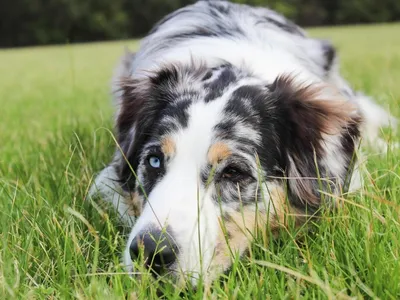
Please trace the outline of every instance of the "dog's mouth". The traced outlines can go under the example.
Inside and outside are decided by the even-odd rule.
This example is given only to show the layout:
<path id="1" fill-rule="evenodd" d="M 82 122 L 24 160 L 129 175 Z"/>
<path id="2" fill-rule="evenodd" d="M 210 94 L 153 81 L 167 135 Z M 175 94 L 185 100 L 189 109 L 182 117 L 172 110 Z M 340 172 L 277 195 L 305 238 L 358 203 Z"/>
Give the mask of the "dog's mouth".
<path id="1" fill-rule="evenodd" d="M 176 262 L 172 264 L 168 265 L 156 263 L 151 264 L 146 261 L 144 262 L 136 262 L 139 270 L 140 269 L 144 270 L 141 272 L 135 273 L 134 277 L 139 280 L 141 280 L 144 272 L 148 276 L 149 276 L 162 288 L 165 284 L 169 285 L 171 284 L 178 289 L 182 290 L 182 292 L 188 289 L 196 289 L 200 281 L 204 281 L 206 277 L 196 272 L 183 271 L 179 266 L 179 263 Z"/>
<path id="2" fill-rule="evenodd" d="M 171 283 L 175 286 L 182 288 L 189 286 L 193 287 L 197 286 L 199 281 L 209 280 L 212 277 L 210 273 L 214 274 L 214 262 L 211 260 L 209 267 L 202 271 L 202 268 L 190 267 L 184 264 L 181 257 L 182 253 L 178 254 L 165 248 L 153 253 L 145 253 L 145 251 L 142 244 L 140 250 L 141 254 L 137 256 L 131 251 L 132 270 L 137 270 L 137 272 L 132 272 L 133 276 L 140 280 L 144 274 L 151 277 L 159 283 Z"/>
<path id="3" fill-rule="evenodd" d="M 177 263 L 174 263 L 175 259 L 174 258 L 172 262 L 168 262 L 173 258 L 169 258 L 168 256 L 164 258 L 161 258 L 157 257 L 151 258 L 148 257 L 144 263 L 145 268 L 150 271 L 150 272 L 153 276 L 154 277 L 158 278 L 159 277 L 174 277 L 174 273 L 176 273 L 174 266 Z"/>

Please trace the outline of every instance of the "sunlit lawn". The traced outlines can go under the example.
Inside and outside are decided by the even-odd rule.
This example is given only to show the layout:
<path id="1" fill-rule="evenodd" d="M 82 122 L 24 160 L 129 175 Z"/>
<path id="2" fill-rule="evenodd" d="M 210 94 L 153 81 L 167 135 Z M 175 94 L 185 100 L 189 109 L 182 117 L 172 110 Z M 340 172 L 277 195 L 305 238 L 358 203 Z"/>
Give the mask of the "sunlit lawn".
<path id="1" fill-rule="evenodd" d="M 211 289 L 178 289 L 171 283 L 159 284 L 146 275 L 140 282 L 124 274 L 120 258 L 124 245 L 124 232 L 113 211 L 83 200 L 93 175 L 109 160 L 113 151 L 113 142 L 111 137 L 113 112 L 109 92 L 109 83 L 114 65 L 126 46 L 136 49 L 136 41 L 4 50 L 0 51 L 0 287 L 0 298 L 53 298 L 112 299 L 122 297 L 146 299 L 155 298 L 158 288 L 168 299 L 181 297 L 201 299 L 205 296 L 232 299 L 328 298 L 339 297 L 400 299 L 400 216 L 400 183 L 399 150 L 380 156 L 367 151 L 369 172 L 363 190 L 356 196 L 349 199 L 342 211 L 333 213 L 326 212 L 310 232 L 290 230 L 277 240 L 271 240 L 266 248 L 264 241 L 255 241 L 250 257 L 235 262 L 232 272 L 220 281 L 215 282 Z M 316 36 L 332 39 L 338 47 L 341 58 L 343 74 L 357 88 L 365 91 L 390 110 L 396 116 L 400 118 L 400 25 L 388 25 L 315 29 L 310 32 Z M 399 140 L 400 136 L 385 134 L 385 138 Z"/>

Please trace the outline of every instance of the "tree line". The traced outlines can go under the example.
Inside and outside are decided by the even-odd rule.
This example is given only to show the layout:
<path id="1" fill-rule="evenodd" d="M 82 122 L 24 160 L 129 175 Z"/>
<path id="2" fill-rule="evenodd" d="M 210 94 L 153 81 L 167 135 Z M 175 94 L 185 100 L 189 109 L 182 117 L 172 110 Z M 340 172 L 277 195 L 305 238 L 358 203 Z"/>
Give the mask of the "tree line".
<path id="1" fill-rule="evenodd" d="M 32 45 L 57 44 L 92 41 L 132 38 L 143 36 L 149 31 L 153 24 L 166 14 L 185 5 L 195 2 L 195 0 L 57 0 L 0 0 L 6 2 L 1 5 L 0 16 L 0 47 L 14 47 Z M 400 20 L 400 0 L 241 0 L 231 0 L 233 2 L 270 7 L 280 12 L 300 25 L 305 26 L 313 26 L 381 22 L 391 22 Z"/>

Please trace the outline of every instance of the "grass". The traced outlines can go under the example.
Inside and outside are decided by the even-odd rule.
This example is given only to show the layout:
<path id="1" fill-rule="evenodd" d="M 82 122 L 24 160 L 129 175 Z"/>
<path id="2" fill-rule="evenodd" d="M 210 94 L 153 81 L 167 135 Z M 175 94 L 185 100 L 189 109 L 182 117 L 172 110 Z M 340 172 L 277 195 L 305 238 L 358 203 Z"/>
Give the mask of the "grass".
<path id="1" fill-rule="evenodd" d="M 214 298 L 238 299 L 324 298 L 365 298 L 400 299 L 400 293 L 400 180 L 400 151 L 391 151 L 385 155 L 377 155 L 367 152 L 369 173 L 363 188 L 357 195 L 348 199 L 340 212 L 325 212 L 310 231 L 289 229 L 277 240 L 257 240 L 254 244 L 249 258 L 235 261 L 232 272 L 212 285 L 212 289 L 178 289 L 171 283 L 161 285 L 147 275 L 140 282 L 125 275 L 120 258 L 124 245 L 124 233 L 113 211 L 83 200 L 93 175 L 110 159 L 114 147 L 110 132 L 112 125 L 112 109 L 109 96 L 109 81 L 114 64 L 126 45 L 134 49 L 138 44 L 134 41 L 6 50 L 0 51 L 0 229 L 0 298 L 47 299 L 61 298 L 96 299 L 155 299 L 159 288 L 167 300 L 182 297 L 193 299 Z M 371 26 L 311 29 L 313 35 L 332 39 L 338 47 L 341 56 L 343 73 L 357 89 L 364 90 L 383 104 L 396 116 L 400 115 L 400 24 Z M 386 134 L 386 138 L 399 140 L 399 136 Z"/>

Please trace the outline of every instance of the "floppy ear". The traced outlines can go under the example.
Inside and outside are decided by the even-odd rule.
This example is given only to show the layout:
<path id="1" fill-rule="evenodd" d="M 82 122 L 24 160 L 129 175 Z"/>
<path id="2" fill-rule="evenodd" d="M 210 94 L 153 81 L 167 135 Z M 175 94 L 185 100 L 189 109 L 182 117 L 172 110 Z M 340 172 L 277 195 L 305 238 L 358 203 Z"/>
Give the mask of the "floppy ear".
<path id="1" fill-rule="evenodd" d="M 288 196 L 293 206 L 303 209 L 307 207 L 309 211 L 317 209 L 321 201 L 321 189 L 329 193 L 339 193 L 348 180 L 349 172 L 352 168 L 355 149 L 360 135 L 359 129 L 361 118 L 355 105 L 328 86 L 318 85 L 303 86 L 296 84 L 290 76 L 283 76 L 276 79 L 271 88 L 274 97 L 282 108 L 282 119 L 285 135 L 282 142 L 284 143 L 286 167 L 286 174 L 288 186 Z"/>
<path id="2" fill-rule="evenodd" d="M 153 125 L 155 114 L 153 113 L 152 104 L 153 102 L 150 96 L 150 83 L 148 78 L 142 78 L 138 79 L 129 77 L 123 77 L 119 79 L 120 92 L 119 107 L 116 118 L 116 126 L 117 140 L 119 144 L 115 158 L 117 172 L 120 179 L 122 188 L 128 191 L 133 191 L 136 183 L 136 176 L 132 173 L 132 169 L 135 173 L 139 162 L 139 156 L 140 150 L 149 134 L 149 128 Z"/>
<path id="3" fill-rule="evenodd" d="M 132 136 L 129 138 L 133 138 L 134 128 L 139 119 L 139 117 L 143 110 L 147 96 L 147 92 L 148 84 L 145 79 L 140 80 L 128 77 L 121 77 L 118 82 L 120 90 L 120 100 L 118 104 L 119 106 L 117 113 L 116 120 L 116 130 L 118 138 L 118 142 L 126 147 L 126 139 L 128 135 Z"/>

